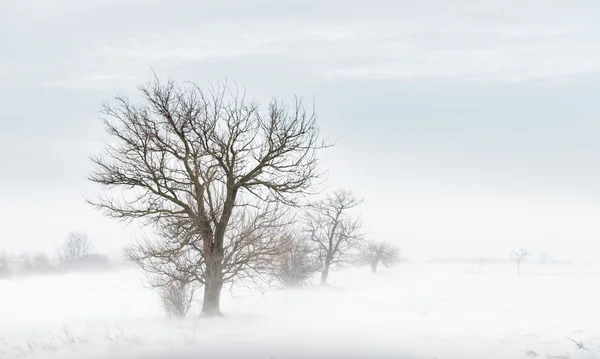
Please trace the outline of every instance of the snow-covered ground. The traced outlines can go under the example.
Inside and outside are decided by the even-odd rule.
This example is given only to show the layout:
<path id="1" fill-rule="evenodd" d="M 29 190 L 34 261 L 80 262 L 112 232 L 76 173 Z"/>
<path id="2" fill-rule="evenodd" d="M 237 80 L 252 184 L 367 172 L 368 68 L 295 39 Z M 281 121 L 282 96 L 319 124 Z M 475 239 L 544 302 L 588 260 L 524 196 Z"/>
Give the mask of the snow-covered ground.
<path id="1" fill-rule="evenodd" d="M 600 266 L 544 266 L 524 265 L 522 277 L 518 277 L 514 266 L 505 265 L 429 264 L 406 264 L 392 270 L 384 270 L 374 277 L 367 268 L 332 273 L 330 287 L 315 286 L 296 290 L 271 290 L 265 293 L 238 290 L 231 293 L 225 289 L 222 307 L 227 317 L 212 319 L 192 317 L 184 321 L 165 319 L 155 293 L 144 288 L 139 271 L 133 270 L 100 274 L 83 274 L 0 281 L 0 358 L 263 358 L 461 358 L 525 358 L 526 351 L 534 351 L 539 357 L 600 358 Z M 583 342 L 590 351 L 578 349 L 567 337 Z"/>

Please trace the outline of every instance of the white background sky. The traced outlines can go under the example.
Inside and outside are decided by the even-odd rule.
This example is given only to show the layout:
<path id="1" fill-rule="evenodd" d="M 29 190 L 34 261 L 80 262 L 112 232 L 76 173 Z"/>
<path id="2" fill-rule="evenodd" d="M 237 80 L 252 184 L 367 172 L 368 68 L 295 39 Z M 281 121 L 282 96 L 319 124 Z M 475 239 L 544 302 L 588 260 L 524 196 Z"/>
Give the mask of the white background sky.
<path id="1" fill-rule="evenodd" d="M 86 181 L 90 154 L 101 148 L 104 134 L 99 119 L 99 105 L 120 90 L 129 93 L 151 76 L 151 71 L 180 80 L 211 81 L 226 79 L 245 85 L 251 95 L 260 100 L 297 95 L 315 99 L 323 134 L 338 141 L 338 146 L 327 154 L 331 188 L 348 187 L 365 200 L 362 210 L 365 225 L 372 238 L 397 242 L 409 259 L 439 256 L 484 256 L 507 257 L 510 250 L 521 246 L 562 259 L 593 260 L 600 252 L 600 115 L 597 98 L 600 94 L 600 3 L 594 0 L 416 1 L 373 0 L 369 1 L 260 1 L 124 0 L 3 0 L 0 6 L 0 247 L 12 252 L 53 250 L 72 230 L 85 230 L 100 251 L 117 251 L 138 233 L 134 227 L 125 229 L 91 209 L 81 198 L 98 190 Z"/>

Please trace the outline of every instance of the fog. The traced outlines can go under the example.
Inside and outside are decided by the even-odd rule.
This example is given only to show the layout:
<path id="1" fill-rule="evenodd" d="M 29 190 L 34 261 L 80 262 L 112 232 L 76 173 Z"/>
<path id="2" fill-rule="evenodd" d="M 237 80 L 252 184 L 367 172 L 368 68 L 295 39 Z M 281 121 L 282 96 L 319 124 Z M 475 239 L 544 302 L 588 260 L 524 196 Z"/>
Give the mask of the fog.
<path id="1" fill-rule="evenodd" d="M 172 321 L 161 319 L 162 314 L 154 295 L 141 289 L 135 273 L 127 271 L 116 275 L 85 277 L 75 276 L 59 281 L 33 282 L 26 285 L 13 284 L 2 288 L 15 293 L 15 297 L 3 298 L 3 307 L 17 305 L 24 310 L 17 313 L 13 311 L 2 312 L 3 317 L 24 324 L 14 328 L 12 334 L 18 338 L 20 333 L 41 347 L 33 350 L 45 355 L 49 348 L 59 347 L 67 355 L 92 357 L 93 354 L 106 355 L 115 349 L 122 353 L 116 357 L 137 357 L 143 354 L 152 357 L 189 357 L 229 357 L 242 354 L 249 357 L 303 357 L 308 354 L 343 356 L 361 355 L 357 351 L 370 350 L 361 354 L 386 353 L 400 337 L 405 343 L 407 334 L 394 333 L 396 328 L 389 320 L 390 313 L 371 305 L 376 304 L 394 308 L 395 313 L 413 300 L 401 304 L 398 297 L 391 298 L 388 286 L 381 286 L 380 281 L 390 281 L 389 274 L 375 281 L 368 275 L 354 274 L 352 281 L 359 280 L 371 293 L 375 288 L 379 295 L 376 303 L 365 302 L 366 292 L 345 288 L 339 276 L 334 289 L 319 287 L 281 291 L 271 291 L 263 295 L 237 289 L 233 299 L 228 290 L 225 296 L 226 318 L 217 320 L 192 318 L 184 321 Z M 22 298 L 34 298 L 50 289 L 61 293 L 52 298 L 46 297 L 48 305 L 24 302 Z M 32 323 L 45 323 L 36 329 L 36 334 L 26 331 Z M 418 318 L 417 312 L 401 320 L 406 323 Z M 68 335 L 72 336 L 74 343 L 62 340 Z"/>
<path id="2" fill-rule="evenodd" d="M 522 277 L 517 277 L 514 265 L 494 264 L 458 264 L 406 264 L 396 269 L 383 271 L 374 277 L 367 269 L 349 270 L 332 275 L 331 287 L 311 286 L 300 289 L 270 290 L 263 294 L 245 289 L 225 290 L 223 296 L 224 318 L 199 318 L 195 307 L 190 317 L 182 321 L 165 318 L 155 292 L 143 288 L 136 270 L 105 274 L 70 275 L 62 277 L 1 282 L 2 350 L 4 357 L 48 358 L 225 358 L 242 356 L 250 358 L 394 357 L 409 358 L 522 358 L 528 350 L 541 356 L 565 356 L 571 358 L 594 358 L 600 349 L 597 325 L 599 318 L 595 309 L 599 298 L 594 286 L 600 274 L 599 266 L 544 266 L 531 263 L 523 266 Z M 566 337 L 583 342 L 590 352 L 580 350 Z"/>
<path id="3" fill-rule="evenodd" d="M 4 0 L 0 4 L 0 234 L 0 358 L 88 358 L 231 357 L 284 358 L 309 357 L 498 358 L 544 357 L 594 358 L 600 355 L 600 338 L 596 332 L 600 241 L 600 129 L 596 97 L 600 86 L 599 4 L 593 0 L 569 1 L 464 0 L 451 4 L 442 0 L 406 1 L 216 1 Z M 164 237 L 157 223 L 117 221 L 87 202 L 105 195 L 122 196 L 129 189 L 89 180 L 95 168 L 91 158 L 115 142 L 102 125 L 102 105 L 121 95 L 143 104 L 138 88 L 156 76 L 182 84 L 192 80 L 205 90 L 218 83 L 237 85 L 264 107 L 273 97 L 293 106 L 296 94 L 310 111 L 313 101 L 320 137 L 336 145 L 318 150 L 318 170 L 324 172 L 317 195 L 299 194 L 302 206 L 348 189 L 360 204 L 349 209 L 342 237 L 351 239 L 324 286 L 320 285 L 326 239 L 315 240 L 317 229 L 306 236 L 310 209 L 295 207 L 296 220 L 278 234 L 290 232 L 308 241 L 309 275 L 299 288 L 283 287 L 280 277 L 253 275 L 223 285 L 221 300 L 222 319 L 202 316 L 204 288 L 201 284 L 186 319 L 169 318 L 162 305 L 160 291 L 151 287 L 147 273 L 126 258 L 125 249 L 143 240 Z M 365 252 L 368 244 L 386 244 L 398 254 L 394 264 L 372 273 Z M 89 247 L 68 261 L 66 253 L 73 233 L 87 237 Z M 518 273 L 513 254 L 522 248 L 528 253 Z M 259 272 L 280 265 L 274 258 L 261 258 Z M 228 235 L 247 223 L 234 216 Z M 170 235 L 185 227 L 170 223 Z"/>

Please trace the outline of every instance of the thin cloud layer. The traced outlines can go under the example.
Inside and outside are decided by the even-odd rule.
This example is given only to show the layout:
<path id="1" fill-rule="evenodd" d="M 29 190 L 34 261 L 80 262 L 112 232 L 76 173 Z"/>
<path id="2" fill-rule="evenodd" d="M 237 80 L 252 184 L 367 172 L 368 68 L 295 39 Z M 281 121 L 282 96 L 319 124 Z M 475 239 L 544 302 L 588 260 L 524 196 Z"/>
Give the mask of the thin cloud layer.
<path id="1" fill-rule="evenodd" d="M 30 0 L 14 5 L 13 15 L 4 26 L 7 30 L 21 31 L 32 40 L 53 41 L 52 53 L 42 57 L 38 50 L 24 46 L 23 55 L 0 56 L 0 69 L 25 63 L 44 85 L 91 88 L 104 87 L 118 79 L 124 84 L 133 83 L 146 76 L 150 67 L 169 68 L 191 64 L 199 65 L 222 60 L 247 63 L 266 56 L 271 62 L 294 68 L 300 78 L 310 77 L 315 80 L 342 78 L 363 78 L 383 80 L 400 80 L 424 77 L 476 79 L 486 81 L 522 81 L 551 78 L 560 78 L 595 73 L 600 70 L 600 46 L 595 40 L 600 28 L 589 16 L 600 9 L 590 1 L 569 6 L 561 1 L 551 6 L 544 1 L 531 1 L 525 5 L 516 1 L 464 1 L 452 6 L 438 0 L 430 0 L 417 4 L 405 1 L 343 2 L 327 1 L 285 5 L 259 1 L 252 8 L 236 0 L 229 5 L 178 0 L 166 7 L 155 2 L 141 3 L 135 0 L 122 3 L 92 1 L 77 5 L 61 0 L 46 2 Z M 217 75 L 223 76 L 229 71 L 223 66 Z"/>
<path id="2" fill-rule="evenodd" d="M 106 48 L 97 52 L 92 61 L 85 64 L 108 77 L 124 76 L 123 70 L 143 69 L 151 64 L 176 66 L 185 64 L 218 61 L 223 59 L 244 62 L 257 56 L 267 57 L 276 62 L 288 62 L 293 59 L 299 73 L 316 78 L 359 77 L 386 80 L 397 80 L 426 77 L 460 78 L 497 81 L 521 81 L 596 73 L 600 70 L 600 45 L 575 28 L 556 29 L 547 25 L 492 27 L 478 27 L 394 22 L 382 23 L 359 22 L 334 24 L 302 22 L 267 23 L 215 23 L 188 30 L 127 40 L 125 44 Z M 80 74 L 72 79 L 84 85 L 96 79 Z"/>

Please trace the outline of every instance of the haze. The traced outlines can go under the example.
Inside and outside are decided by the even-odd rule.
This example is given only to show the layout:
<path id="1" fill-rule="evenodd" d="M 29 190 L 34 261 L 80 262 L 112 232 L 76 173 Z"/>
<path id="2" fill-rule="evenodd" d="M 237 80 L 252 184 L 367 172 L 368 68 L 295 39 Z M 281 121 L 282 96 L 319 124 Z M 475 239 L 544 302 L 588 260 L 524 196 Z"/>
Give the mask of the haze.
<path id="1" fill-rule="evenodd" d="M 83 203 L 82 196 L 92 190 L 86 180 L 89 154 L 100 147 L 103 134 L 98 112 L 101 104 L 120 90 L 129 93 L 155 72 L 182 81 L 228 80 L 244 85 L 253 97 L 264 101 L 296 94 L 310 100 L 314 95 L 323 134 L 339 142 L 329 157 L 331 184 L 359 189 L 365 201 L 364 220 L 373 237 L 398 241 L 410 256 L 424 257 L 456 255 L 503 256 L 515 246 L 529 246 L 573 259 L 593 260 L 599 228 L 595 219 L 599 213 L 598 127 L 595 100 L 600 47 L 595 40 L 600 28 L 596 21 L 600 7 L 593 1 L 563 2 L 529 1 L 526 5 L 509 1 L 462 1 L 451 6 L 442 1 L 404 2 L 306 2 L 291 5 L 261 1 L 250 5 L 237 1 L 226 5 L 206 2 L 178 1 L 169 3 L 130 1 L 92 1 L 82 2 L 30 1 L 3 1 L 1 13 L 0 96 L 4 111 L 0 120 L 2 177 L 0 213 L 5 226 L 0 245 L 10 251 L 56 247 L 70 230 L 84 230 L 105 250 L 116 250 L 128 242 L 128 234 Z"/>
<path id="2" fill-rule="evenodd" d="M 87 179 L 92 165 L 88 157 L 102 149 L 107 138 L 98 113 L 102 104 L 118 94 L 136 95 L 137 87 L 156 75 L 180 81 L 213 82 L 224 80 L 244 86 L 250 97 L 267 103 L 273 96 L 288 101 L 296 94 L 309 103 L 314 99 L 322 136 L 336 141 L 336 146 L 324 153 L 323 168 L 328 169 L 327 189 L 348 188 L 365 201 L 359 210 L 367 237 L 399 246 L 404 259 L 417 263 L 436 258 L 492 258 L 509 261 L 511 250 L 528 248 L 534 261 L 544 255 L 578 264 L 599 264 L 600 237 L 600 111 L 597 99 L 600 87 L 600 3 L 592 0 L 489 0 L 356 1 L 289 1 L 93 0 L 3 0 L 0 4 L 0 192 L 0 249 L 12 255 L 43 252 L 53 254 L 71 231 L 85 231 L 96 251 L 117 258 L 125 247 L 142 236 L 139 225 L 124 226 L 95 210 L 83 200 L 101 190 Z"/>

